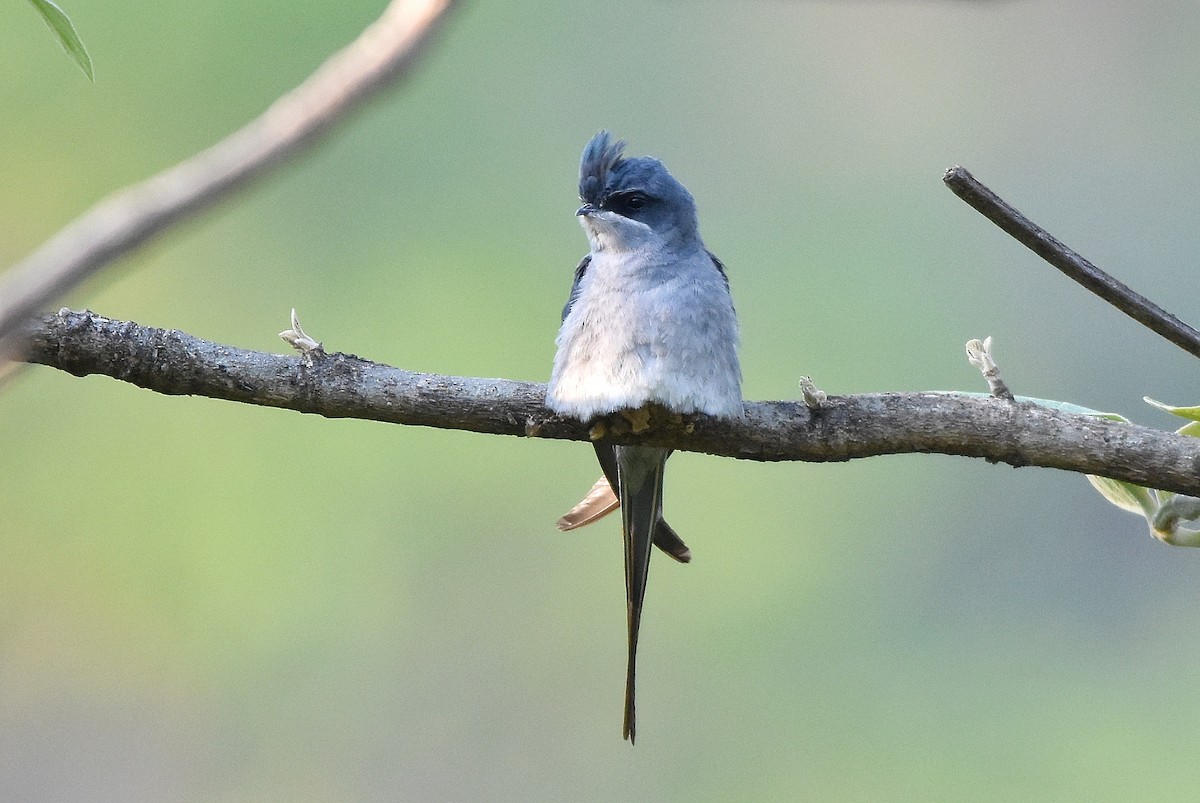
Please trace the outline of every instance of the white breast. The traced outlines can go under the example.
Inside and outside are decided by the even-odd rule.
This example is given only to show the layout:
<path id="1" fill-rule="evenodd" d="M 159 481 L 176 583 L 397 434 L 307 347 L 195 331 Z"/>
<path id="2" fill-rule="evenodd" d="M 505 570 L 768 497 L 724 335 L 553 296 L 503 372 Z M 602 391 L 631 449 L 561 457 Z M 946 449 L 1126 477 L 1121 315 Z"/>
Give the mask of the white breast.
<path id="1" fill-rule="evenodd" d="M 546 405 L 556 412 L 584 420 L 654 401 L 680 413 L 700 412 L 724 416 L 741 415 L 740 372 L 737 355 L 737 323 L 726 283 L 703 250 L 669 263 L 641 253 L 595 254 L 580 285 L 580 294 L 560 330 Z"/>

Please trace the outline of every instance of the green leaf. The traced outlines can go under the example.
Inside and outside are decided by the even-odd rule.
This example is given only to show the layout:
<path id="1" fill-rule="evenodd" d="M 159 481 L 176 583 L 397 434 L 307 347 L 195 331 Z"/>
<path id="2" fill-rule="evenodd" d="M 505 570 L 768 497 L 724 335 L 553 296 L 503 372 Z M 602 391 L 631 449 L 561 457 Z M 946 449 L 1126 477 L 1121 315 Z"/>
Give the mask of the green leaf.
<path id="1" fill-rule="evenodd" d="M 1111 503 L 1120 508 L 1129 512 L 1144 516 L 1148 523 L 1158 511 L 1159 505 L 1152 492 L 1144 487 L 1121 481 L 1093 475 L 1086 475 L 1087 479 L 1100 494 Z"/>
<path id="2" fill-rule="evenodd" d="M 1143 397 L 1145 402 L 1151 405 L 1174 415 L 1188 419 L 1192 421 L 1200 421 L 1200 406 L 1180 407 L 1168 405 L 1157 401 L 1149 397 Z"/>
<path id="3" fill-rule="evenodd" d="M 1161 507 L 1160 494 L 1164 500 L 1176 495 L 1152 490 L 1138 485 L 1095 475 L 1084 475 L 1093 487 L 1109 502 L 1121 509 L 1143 516 L 1151 526 Z M 1100 411 L 1063 401 L 1017 396 L 1017 400 L 1068 413 L 1087 415 L 1128 424 L 1130 420 L 1119 414 Z M 1155 534 L 1169 543 L 1178 543 L 1192 545 L 1193 540 L 1200 546 L 1200 534 L 1177 532 L 1173 529 L 1169 535 L 1155 530 Z M 1179 415 L 1180 410 L 1195 411 L 1200 417 L 1200 408 L 1170 408 L 1147 398 L 1148 402 Z M 1181 434 L 1200 435 L 1200 423 L 1190 423 L 1180 430 Z M 989 397 L 991 394 L 968 392 L 960 395 L 975 397 Z"/>
<path id="4" fill-rule="evenodd" d="M 54 3 L 49 0 L 29 0 L 56 36 L 62 46 L 74 59 L 89 79 L 94 83 L 94 76 L 91 58 L 79 37 L 72 23 L 65 13 Z"/>
<path id="5" fill-rule="evenodd" d="M 1200 547 L 1200 531 L 1181 526 L 1181 521 L 1193 522 L 1200 519 L 1200 499 L 1181 495 L 1174 495 L 1169 499 L 1165 500 L 1157 513 L 1150 521 L 1151 531 L 1156 537 L 1170 545 Z"/>
<path id="6" fill-rule="evenodd" d="M 1123 423 L 1130 423 L 1129 419 L 1119 414 L 1099 411 L 1069 402 L 1021 396 L 1016 396 L 1016 401 L 1032 403 L 1046 408 L 1074 414 L 1089 415 Z M 933 393 L 945 393 L 951 395 L 958 395 L 976 398 L 992 398 L 991 394 L 979 392 L 933 391 Z"/>
<path id="7" fill-rule="evenodd" d="M 1169 533 L 1165 533 L 1157 530 L 1152 530 L 1155 536 L 1166 543 L 1173 546 L 1194 547 L 1200 547 L 1200 532 L 1191 529 L 1178 527 Z"/>
<path id="8" fill-rule="evenodd" d="M 1105 412 L 1096 410 L 1072 403 L 1060 401 L 1017 396 L 1017 400 L 1030 402 L 1045 407 L 1063 412 L 1075 414 L 1088 415 L 1122 423 L 1130 423 L 1129 419 L 1117 413 Z"/>

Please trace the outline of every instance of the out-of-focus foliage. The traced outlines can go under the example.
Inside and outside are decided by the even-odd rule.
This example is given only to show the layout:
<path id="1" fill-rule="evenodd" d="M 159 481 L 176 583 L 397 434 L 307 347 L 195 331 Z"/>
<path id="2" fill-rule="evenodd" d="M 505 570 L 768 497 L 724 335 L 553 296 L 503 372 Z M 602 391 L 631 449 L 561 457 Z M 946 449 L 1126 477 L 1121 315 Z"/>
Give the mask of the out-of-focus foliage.
<path id="1" fill-rule="evenodd" d="M 1166 543 L 1178 546 L 1200 546 L 1200 532 L 1182 525 L 1182 522 L 1200 520 L 1200 500 L 1166 491 L 1148 488 L 1122 481 L 1089 475 L 1088 480 L 1105 499 L 1117 507 L 1144 517 L 1153 535 Z M 1145 401 L 1155 407 L 1179 417 L 1187 419 L 1189 423 L 1178 429 L 1177 434 L 1192 436 L 1200 435 L 1200 407 L 1193 406 L 1185 407 L 1167 405 L 1147 397 Z"/>
<path id="2" fill-rule="evenodd" d="M 676 454 L 668 474 L 667 513 L 696 556 L 688 567 L 655 558 L 642 633 L 638 746 L 620 740 L 625 614 L 618 522 L 560 535 L 552 523 L 598 476 L 589 447 L 340 421 L 198 399 L 161 397 L 110 381 L 30 368 L 0 396 L 0 791 L 4 799 L 453 799 L 858 800 L 1169 799 L 1196 787 L 1200 770 L 1173 746 L 1193 742 L 1200 704 L 1190 670 L 1200 662 L 1200 553 L 1162 546 L 1073 475 L 934 456 L 887 457 L 840 465 L 762 464 Z M 1084 255 L 1172 310 L 1197 295 L 1200 7 L 1193 3 L 670 3 L 632 2 L 464 4 L 403 91 L 382 99 L 309 157 L 73 291 L 62 303 L 251 348 L 280 350 L 291 307 L 324 346 L 423 371 L 545 380 L 572 270 L 587 245 L 574 218 L 579 149 L 602 126 L 664 161 L 696 196 L 706 243 L 726 263 L 741 319 L 747 396 L 791 399 L 802 374 L 828 392 L 986 387 L 960 351 L 967 338 L 995 335 L 1012 392 L 1129 412 L 1143 397 L 1194 399 L 1195 361 L 1077 288 L 944 190 L 941 173 L 957 162 Z M 381 2 L 110 3 L 71 5 L 105 80 L 84 85 L 26 12 L 0 33 L 0 264 L 10 264 L 99 197 L 204 147 L 253 116 L 377 15 Z"/>
<path id="3" fill-rule="evenodd" d="M 87 51 L 67 14 L 58 6 L 49 0 L 28 0 L 42 17 L 64 49 L 76 62 L 81 69 L 90 80 L 94 81 L 93 67 L 90 56 Z"/>

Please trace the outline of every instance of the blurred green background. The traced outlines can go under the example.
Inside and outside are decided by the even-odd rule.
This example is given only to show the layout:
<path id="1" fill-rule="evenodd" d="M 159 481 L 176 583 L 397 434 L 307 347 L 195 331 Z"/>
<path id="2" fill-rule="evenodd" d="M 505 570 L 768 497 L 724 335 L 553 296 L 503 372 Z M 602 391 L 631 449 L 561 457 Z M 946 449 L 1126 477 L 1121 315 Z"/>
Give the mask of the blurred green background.
<path id="1" fill-rule="evenodd" d="M 105 378 L 82 379 L 34 366 L 0 394 L 0 797 L 5 799 L 310 800 L 1166 800 L 1196 796 L 1200 647 L 1200 553 L 1155 543 L 1140 520 L 1104 504 L 1080 476 L 937 456 L 886 457 L 844 465 L 758 464 L 680 453 L 668 473 L 667 512 L 697 556 L 690 567 L 655 558 L 642 636 L 638 746 L 620 740 L 625 631 L 619 522 L 561 535 L 551 525 L 598 474 L 587 446 L 340 421 L 202 399 L 161 397 Z M 314 152 L 72 292 L 62 304 L 277 353 L 291 306 L 325 346 L 424 372 L 546 379 L 560 310 L 585 241 L 573 216 L 578 151 L 603 126 L 664 161 L 697 197 L 706 243 L 727 263 L 742 323 L 746 397 L 795 398 L 801 373 L 829 392 L 985 388 L 961 344 L 987 334 L 1015 392 L 1078 402 L 1172 430 L 1179 423 L 1140 402 L 1200 403 L 1194 361 L 1058 275 L 942 188 L 942 170 L 959 162 L 1065 241 L 1185 318 L 1196 319 L 1200 159 L 1200 8 L 1194 2 L 660 2 L 467 4 L 454 16 L 410 83 L 371 106 Z M 76 0 L 66 4 L 96 64 L 91 86 L 25 3 L 10 4 L 0 42 L 0 265 L 11 264 L 104 194 L 196 152 L 252 117 L 377 15 L 381 1 L 143 4 Z"/>

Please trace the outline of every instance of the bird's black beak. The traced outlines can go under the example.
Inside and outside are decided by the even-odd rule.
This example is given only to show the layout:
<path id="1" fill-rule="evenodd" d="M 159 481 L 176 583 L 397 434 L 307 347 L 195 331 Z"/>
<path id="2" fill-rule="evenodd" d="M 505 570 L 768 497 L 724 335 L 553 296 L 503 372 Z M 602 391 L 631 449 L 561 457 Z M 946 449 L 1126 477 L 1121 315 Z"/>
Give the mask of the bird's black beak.
<path id="1" fill-rule="evenodd" d="M 592 203 L 586 203 L 578 209 L 576 213 L 577 216 L 591 216 L 597 214 L 599 211 Z"/>

